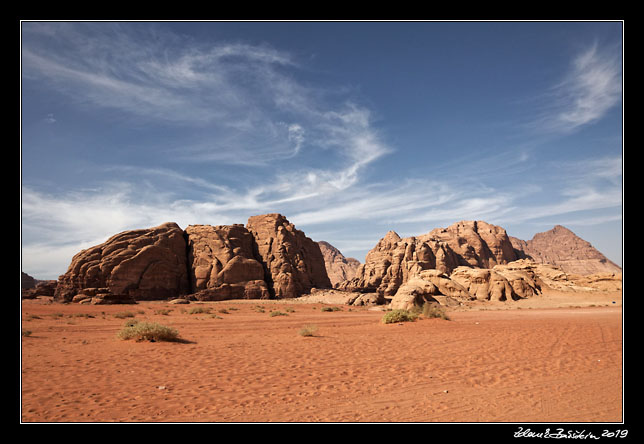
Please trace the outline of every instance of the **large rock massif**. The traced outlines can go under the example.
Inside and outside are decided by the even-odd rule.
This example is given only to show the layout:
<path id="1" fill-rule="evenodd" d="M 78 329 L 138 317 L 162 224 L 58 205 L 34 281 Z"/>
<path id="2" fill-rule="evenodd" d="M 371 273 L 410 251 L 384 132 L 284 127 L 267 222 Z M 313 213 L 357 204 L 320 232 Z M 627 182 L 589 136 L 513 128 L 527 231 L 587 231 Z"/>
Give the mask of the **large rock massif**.
<path id="1" fill-rule="evenodd" d="M 394 296 L 401 285 L 424 270 L 434 269 L 449 275 L 459 266 L 486 268 L 491 268 L 498 264 L 506 264 L 517 259 L 514 249 L 504 229 L 479 221 L 462 221 L 445 228 L 438 228 L 425 235 L 403 238 L 393 231 L 389 231 L 366 256 L 365 264 L 360 266 L 354 278 L 341 284 L 340 288 L 355 291 L 374 291 L 384 298 Z"/>
<path id="2" fill-rule="evenodd" d="M 288 298 L 298 297 L 314 288 L 330 288 L 331 284 L 327 276 L 323 258 L 317 243 L 308 238 L 279 214 L 268 214 L 249 218 L 248 227 L 238 224 L 226 226 L 191 225 L 184 232 L 176 223 L 167 223 L 153 228 L 127 231 L 113 236 L 104 243 L 82 251 L 74 256 L 67 272 L 59 278 L 54 298 L 61 301 L 87 301 L 93 303 L 129 303 L 137 300 L 168 299 L 183 297 L 201 300 Z"/>
<path id="3" fill-rule="evenodd" d="M 64 301 L 92 299 L 94 303 L 102 303 L 130 302 L 134 300 L 166 299 L 189 293 L 186 241 L 183 230 L 175 223 L 166 223 L 152 228 L 126 231 L 111 237 L 104 243 L 82 251 L 74 256 L 67 272 L 59 277 L 55 295 L 56 300 Z"/>
<path id="4" fill-rule="evenodd" d="M 601 273 L 621 273 L 621 268 L 608 259 L 588 242 L 580 238 L 568 229 L 560 225 L 556 225 L 552 230 L 535 234 L 531 240 L 525 241 L 512 237 L 510 239 L 520 258 L 527 258 L 539 263 L 557 265 L 565 272 L 580 275 L 587 275 Z"/>

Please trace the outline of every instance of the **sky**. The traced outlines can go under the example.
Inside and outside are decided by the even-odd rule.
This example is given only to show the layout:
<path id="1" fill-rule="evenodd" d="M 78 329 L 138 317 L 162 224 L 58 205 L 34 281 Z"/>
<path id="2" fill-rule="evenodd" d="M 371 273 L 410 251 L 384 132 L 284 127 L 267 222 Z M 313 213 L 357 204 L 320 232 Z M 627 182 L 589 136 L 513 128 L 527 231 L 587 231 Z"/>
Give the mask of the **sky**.
<path id="1" fill-rule="evenodd" d="M 621 266 L 623 253 L 623 23 L 618 21 L 566 22 L 409 21 L 326 22 L 228 21 L 194 22 L 21 22 L 21 269 L 38 279 L 55 279 L 66 271 L 74 254 L 125 230 L 144 228 L 171 221 L 184 228 L 191 224 L 245 224 L 249 216 L 279 212 L 314 241 L 325 240 L 360 261 L 390 229 L 404 236 L 420 235 L 462 220 L 481 220 L 504 227 L 509 235 L 526 240 L 558 224 L 566 226 Z"/>

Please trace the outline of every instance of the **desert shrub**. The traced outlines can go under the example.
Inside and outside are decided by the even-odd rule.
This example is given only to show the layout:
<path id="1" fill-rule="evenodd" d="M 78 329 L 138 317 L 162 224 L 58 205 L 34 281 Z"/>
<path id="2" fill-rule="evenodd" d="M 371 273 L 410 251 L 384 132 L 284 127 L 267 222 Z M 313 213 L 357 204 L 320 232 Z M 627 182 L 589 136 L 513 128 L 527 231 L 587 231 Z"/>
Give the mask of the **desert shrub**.
<path id="1" fill-rule="evenodd" d="M 279 311 L 271 311 L 270 313 L 270 317 L 281 316 L 287 316 L 287 313 L 286 313 Z"/>
<path id="2" fill-rule="evenodd" d="M 78 317 L 91 318 L 95 318 L 95 316 L 91 314 L 85 313 L 76 313 L 78 314 L 74 314 L 73 317 Z"/>
<path id="3" fill-rule="evenodd" d="M 188 314 L 209 314 L 210 312 L 210 308 L 198 307 L 192 307 L 188 312 Z"/>
<path id="4" fill-rule="evenodd" d="M 167 316 L 173 310 L 167 309 L 157 309 L 159 310 L 155 310 L 155 314 L 159 315 L 163 315 Z"/>
<path id="5" fill-rule="evenodd" d="M 125 312 L 119 312 L 114 314 L 113 316 L 120 319 L 135 317 L 135 315 L 133 312 L 127 311 Z"/>
<path id="6" fill-rule="evenodd" d="M 445 308 L 439 305 L 435 304 L 428 303 L 426 302 L 423 306 L 422 313 L 423 317 L 428 318 L 438 318 L 446 320 L 450 320 L 450 319 L 445 310 Z"/>
<path id="7" fill-rule="evenodd" d="M 417 320 L 417 315 L 413 313 L 408 310 L 401 309 L 397 309 L 386 313 L 382 318 L 382 322 L 386 324 L 413 321 Z"/>
<path id="8" fill-rule="evenodd" d="M 317 326 L 313 325 L 309 325 L 302 327 L 299 331 L 299 335 L 306 337 L 310 337 L 314 336 L 318 329 Z"/>
<path id="9" fill-rule="evenodd" d="M 176 341 L 180 338 L 177 330 L 173 328 L 161 325 L 157 323 L 141 322 L 137 322 L 132 325 L 124 327 L 117 335 L 120 339 L 125 340 L 133 339 L 137 341 L 143 341 L 145 340 L 153 342 L 158 341 Z"/>
<path id="10" fill-rule="evenodd" d="M 32 332 L 33 331 L 22 329 L 21 334 L 24 338 L 25 337 L 31 336 Z"/>
<path id="11" fill-rule="evenodd" d="M 339 307 L 335 307 L 336 306 L 332 307 L 323 307 L 322 306 L 321 311 L 326 312 L 330 312 L 339 311 L 343 310 Z"/>

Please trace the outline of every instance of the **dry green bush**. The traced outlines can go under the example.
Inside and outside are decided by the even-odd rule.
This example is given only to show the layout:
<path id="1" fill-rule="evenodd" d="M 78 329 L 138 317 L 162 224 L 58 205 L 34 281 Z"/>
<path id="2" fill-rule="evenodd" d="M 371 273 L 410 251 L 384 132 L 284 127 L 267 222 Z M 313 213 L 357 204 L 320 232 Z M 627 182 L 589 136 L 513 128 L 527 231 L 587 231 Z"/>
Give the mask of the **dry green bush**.
<path id="1" fill-rule="evenodd" d="M 179 341 L 179 334 L 177 330 L 173 328 L 161 325 L 157 323 L 143 322 L 137 322 L 132 325 L 126 325 L 122 330 L 118 332 L 118 339 L 127 340 L 133 339 L 137 341 L 148 341 L 152 342 L 161 341 Z"/>

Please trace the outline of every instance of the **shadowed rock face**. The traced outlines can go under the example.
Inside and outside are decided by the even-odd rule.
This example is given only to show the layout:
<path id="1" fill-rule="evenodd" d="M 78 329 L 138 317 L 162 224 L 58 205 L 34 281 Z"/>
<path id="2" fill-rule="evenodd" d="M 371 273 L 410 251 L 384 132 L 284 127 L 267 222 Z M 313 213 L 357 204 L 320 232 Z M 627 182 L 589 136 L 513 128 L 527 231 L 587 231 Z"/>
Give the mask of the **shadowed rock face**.
<path id="1" fill-rule="evenodd" d="M 246 228 L 250 231 L 255 239 L 258 254 L 265 268 L 265 277 L 269 287 L 273 289 L 274 298 L 293 298 L 309 292 L 313 288 L 331 288 L 331 283 L 326 271 L 324 259 L 317 243 L 307 237 L 283 216 L 278 213 L 249 217 Z"/>
<path id="2" fill-rule="evenodd" d="M 188 226 L 185 231 L 188 239 L 188 259 L 191 287 L 197 299 L 204 300 L 250 299 L 264 299 L 269 298 L 270 292 L 264 280 L 264 268 L 256 254 L 256 248 L 255 241 L 251 233 L 241 224 L 223 226 L 197 225 Z"/>
<path id="3" fill-rule="evenodd" d="M 152 228 L 127 231 L 113 236 L 104 243 L 82 251 L 74 256 L 67 272 L 59 278 L 54 299 L 61 301 L 71 301 L 76 295 L 83 294 L 85 289 L 93 289 L 87 293 L 95 292 L 98 287 L 111 296 L 107 299 L 117 300 L 121 297 L 125 300 L 138 300 L 174 298 L 189 293 L 186 254 L 186 243 L 183 230 L 175 223 L 166 223 Z"/>
<path id="4" fill-rule="evenodd" d="M 552 230 L 536 234 L 531 240 L 525 241 L 511 237 L 511 241 L 518 254 L 519 258 L 526 258 L 538 263 L 557 265 L 567 273 L 582 275 L 587 275 L 601 273 L 621 273 L 621 268 L 609 260 L 588 242 L 580 238 L 567 228 L 557 224 Z"/>

